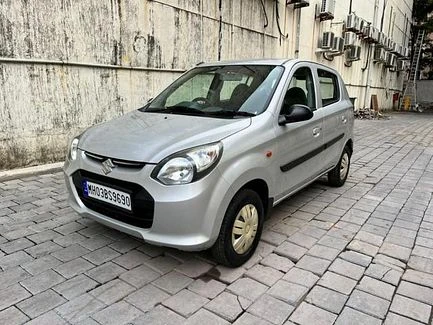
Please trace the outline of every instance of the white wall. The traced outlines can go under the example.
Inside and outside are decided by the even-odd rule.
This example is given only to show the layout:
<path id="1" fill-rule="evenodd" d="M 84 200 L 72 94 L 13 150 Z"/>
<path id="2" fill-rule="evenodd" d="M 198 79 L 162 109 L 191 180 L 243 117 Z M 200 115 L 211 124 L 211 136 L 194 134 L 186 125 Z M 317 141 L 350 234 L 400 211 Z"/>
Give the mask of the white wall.
<path id="1" fill-rule="evenodd" d="M 272 57 L 298 57 L 322 62 L 338 69 L 347 83 L 350 95 L 358 98 L 357 106 L 362 108 L 367 84 L 371 85 L 367 97 L 374 93 L 379 96 L 379 104 L 384 108 L 391 108 L 390 94 L 402 88 L 402 74 L 392 73 L 374 64 L 370 65 L 370 79 L 367 83 L 367 69 L 363 73 L 361 69 L 366 63 L 366 46 L 363 45 L 362 60 L 354 63 L 350 68 L 345 67 L 343 57 L 337 57 L 331 62 L 324 60 L 316 51 L 319 37 L 324 30 L 331 30 L 341 34 L 343 25 L 315 20 L 315 6 L 320 0 L 311 0 L 309 7 L 300 10 L 299 53 L 296 53 L 297 19 L 298 11 L 279 0 L 280 26 L 288 38 L 281 38 L 277 29 L 275 4 L 274 0 L 264 0 L 269 23 L 264 29 L 265 17 L 260 0 L 222 0 L 219 11 L 220 0 L 46 0 L 0 1 L 0 170 L 63 159 L 68 140 L 82 129 L 90 125 L 101 122 L 141 106 L 183 71 L 202 61 L 214 61 L 218 59 L 230 59 Z M 388 32 L 391 7 L 393 11 L 391 34 L 395 40 L 402 42 L 404 37 L 404 14 L 410 17 L 412 0 L 388 0 L 384 21 L 384 31 Z M 379 27 L 383 0 L 378 0 L 378 15 L 373 23 L 374 0 L 353 0 L 353 9 L 360 16 Z M 349 9 L 349 0 L 337 0 L 334 23 L 344 21 Z"/>

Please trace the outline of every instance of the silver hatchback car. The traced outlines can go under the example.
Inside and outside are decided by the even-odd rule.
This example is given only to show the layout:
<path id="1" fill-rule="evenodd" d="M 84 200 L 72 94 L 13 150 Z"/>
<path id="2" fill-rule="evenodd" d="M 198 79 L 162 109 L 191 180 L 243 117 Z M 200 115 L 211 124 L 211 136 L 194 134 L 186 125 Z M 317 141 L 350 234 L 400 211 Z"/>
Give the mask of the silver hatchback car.
<path id="1" fill-rule="evenodd" d="M 72 141 L 64 169 L 67 187 L 70 194 L 70 205 L 81 215 L 92 218 L 108 226 L 141 238 L 149 243 L 193 251 L 211 248 L 217 261 L 228 266 L 240 266 L 254 253 L 260 238 L 265 218 L 271 208 L 323 175 L 327 174 L 330 186 L 342 186 L 348 175 L 353 146 L 353 107 L 342 79 L 336 71 L 320 64 L 298 60 L 255 60 L 201 64 L 186 72 L 146 105 L 119 118 L 90 128 Z"/>

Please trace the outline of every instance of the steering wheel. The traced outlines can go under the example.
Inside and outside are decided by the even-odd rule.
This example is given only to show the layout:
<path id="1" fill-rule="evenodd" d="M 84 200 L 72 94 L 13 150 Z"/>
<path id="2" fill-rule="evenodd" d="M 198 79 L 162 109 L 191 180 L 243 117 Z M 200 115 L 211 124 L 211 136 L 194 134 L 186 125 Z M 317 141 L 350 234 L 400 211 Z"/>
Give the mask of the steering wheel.
<path id="1" fill-rule="evenodd" d="M 203 97 L 197 97 L 193 99 L 192 102 L 194 102 L 200 105 L 204 105 L 211 106 L 212 104 L 207 98 Z"/>

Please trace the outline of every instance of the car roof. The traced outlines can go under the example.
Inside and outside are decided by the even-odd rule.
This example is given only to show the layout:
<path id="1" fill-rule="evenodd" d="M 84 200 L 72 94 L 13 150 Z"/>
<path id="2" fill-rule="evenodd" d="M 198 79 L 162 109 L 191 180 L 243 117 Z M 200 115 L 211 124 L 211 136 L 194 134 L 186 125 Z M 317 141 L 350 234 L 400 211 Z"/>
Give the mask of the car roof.
<path id="1" fill-rule="evenodd" d="M 244 60 L 236 60 L 218 61 L 203 63 L 203 62 L 196 65 L 199 66 L 206 66 L 227 65 L 283 65 L 289 61 L 292 61 L 292 59 L 248 59 Z"/>

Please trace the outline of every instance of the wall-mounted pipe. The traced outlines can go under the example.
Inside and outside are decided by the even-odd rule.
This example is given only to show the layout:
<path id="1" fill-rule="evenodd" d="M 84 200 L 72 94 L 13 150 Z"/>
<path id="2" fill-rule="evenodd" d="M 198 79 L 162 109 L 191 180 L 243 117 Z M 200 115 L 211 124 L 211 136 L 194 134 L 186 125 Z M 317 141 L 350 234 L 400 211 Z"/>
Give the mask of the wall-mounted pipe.
<path id="1" fill-rule="evenodd" d="M 145 71 L 160 72 L 169 72 L 182 73 L 187 70 L 179 69 L 158 68 L 144 67 L 139 67 L 123 66 L 107 64 L 92 63 L 78 62 L 69 61 L 53 60 L 35 59 L 15 58 L 8 58 L 0 57 L 0 63 L 21 64 L 19 63 L 26 64 L 53 65 L 57 65 L 71 67 L 80 67 L 97 68 L 104 69 L 127 70 Z"/>

